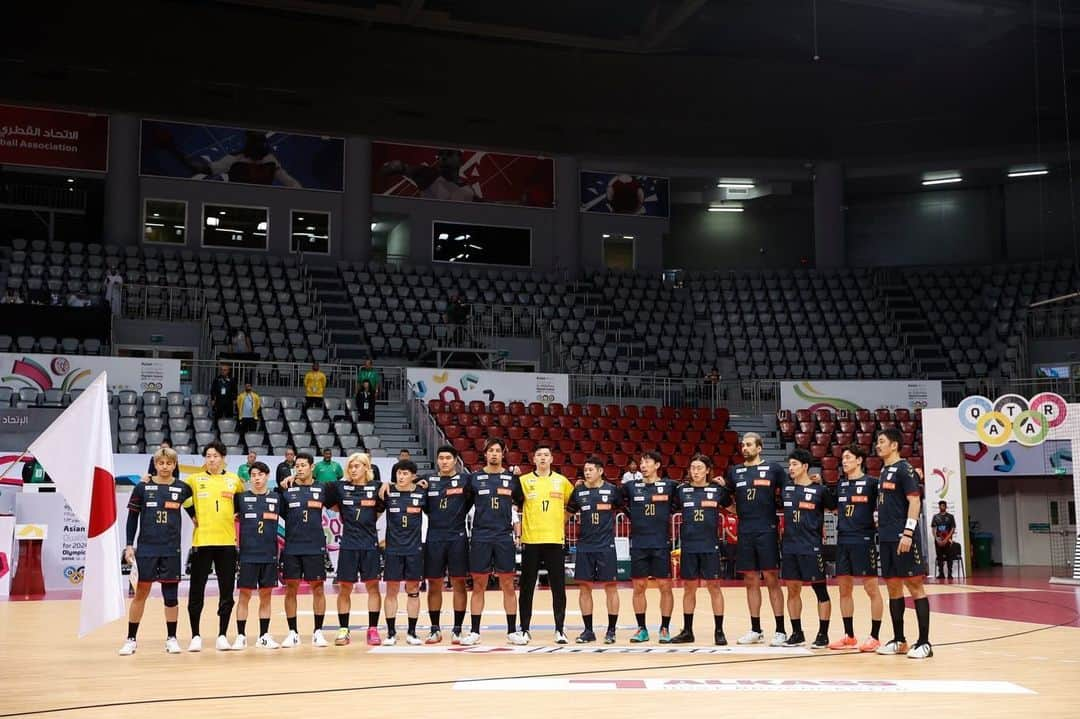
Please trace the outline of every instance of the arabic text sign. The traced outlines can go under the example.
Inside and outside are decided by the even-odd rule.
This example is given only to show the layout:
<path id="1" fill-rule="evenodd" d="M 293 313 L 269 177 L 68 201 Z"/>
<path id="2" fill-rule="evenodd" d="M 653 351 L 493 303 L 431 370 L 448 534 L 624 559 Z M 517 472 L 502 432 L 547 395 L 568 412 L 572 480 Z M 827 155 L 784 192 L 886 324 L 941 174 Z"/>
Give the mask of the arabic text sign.
<path id="1" fill-rule="evenodd" d="M 109 116 L 35 108 L 0 105 L 0 164 L 22 165 L 105 172 L 107 168 Z"/>

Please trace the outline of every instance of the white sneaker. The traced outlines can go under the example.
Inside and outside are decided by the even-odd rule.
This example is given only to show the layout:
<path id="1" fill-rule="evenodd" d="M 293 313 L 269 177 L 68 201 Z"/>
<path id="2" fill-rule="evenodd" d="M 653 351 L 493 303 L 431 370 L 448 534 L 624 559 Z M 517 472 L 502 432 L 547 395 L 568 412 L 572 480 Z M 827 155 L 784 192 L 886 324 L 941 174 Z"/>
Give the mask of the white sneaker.
<path id="1" fill-rule="evenodd" d="M 165 651 L 170 654 L 177 654 L 181 653 L 181 648 L 176 638 L 175 637 L 171 637 L 166 640 L 165 647 Z"/>
<path id="2" fill-rule="evenodd" d="M 564 645 L 568 643 L 567 638 L 564 632 L 560 631 L 556 631 L 554 636 L 554 640 L 556 644 Z"/>
<path id="3" fill-rule="evenodd" d="M 135 654 L 137 647 L 137 642 L 133 639 L 127 639 L 118 652 L 119 656 L 129 656 Z"/>
<path id="4" fill-rule="evenodd" d="M 472 646 L 480 644 L 481 640 L 481 635 L 471 631 L 460 638 L 460 644 L 464 646 Z"/>
<path id="5" fill-rule="evenodd" d="M 516 631 L 507 635 L 507 641 L 509 644 L 522 646 L 528 644 L 531 638 L 529 631 Z"/>
<path id="6" fill-rule="evenodd" d="M 452 632 L 451 635 L 451 645 L 458 645 L 462 644 L 462 636 L 460 633 Z"/>
<path id="7" fill-rule="evenodd" d="M 188 652 L 200 652 L 202 648 L 201 636 L 196 635 L 192 637 L 188 647 Z"/>
<path id="8" fill-rule="evenodd" d="M 269 633 L 260 636 L 256 643 L 256 647 L 268 649 L 278 649 L 281 645 L 277 643 Z"/>
<path id="9" fill-rule="evenodd" d="M 900 642 L 894 639 L 882 645 L 876 650 L 876 654 L 880 655 L 891 656 L 901 654 L 907 654 L 908 650 L 908 646 L 906 642 Z"/>
<path id="10" fill-rule="evenodd" d="M 780 647 L 785 646 L 788 638 L 787 634 L 783 632 L 775 632 L 771 641 L 770 644 L 771 647 Z"/>
<path id="11" fill-rule="evenodd" d="M 406 634 L 406 644 L 414 646 L 417 645 L 421 645 L 425 642 L 415 635 L 411 634 Z"/>
<path id="12" fill-rule="evenodd" d="M 290 630 L 281 644 L 281 647 L 286 648 L 292 648 L 300 645 L 300 639 L 298 633 Z"/>
<path id="13" fill-rule="evenodd" d="M 313 646 L 318 647 L 326 647 L 330 645 L 325 638 L 321 630 L 317 630 L 313 632 L 312 638 L 312 642 Z"/>
<path id="14" fill-rule="evenodd" d="M 393 646 L 397 644 L 397 634 L 389 635 L 383 641 L 383 645 L 388 646 Z"/>
<path id="15" fill-rule="evenodd" d="M 911 659 L 925 659 L 933 656 L 933 651 L 930 642 L 920 644 L 916 644 L 907 652 L 906 656 Z"/>
<path id="16" fill-rule="evenodd" d="M 246 635 L 238 635 L 234 643 L 232 644 L 231 649 L 234 651 L 241 651 L 247 648 Z"/>
<path id="17" fill-rule="evenodd" d="M 761 643 L 764 637 L 763 633 L 758 631 L 750 630 L 749 632 L 737 640 L 737 645 L 748 645 Z"/>
<path id="18" fill-rule="evenodd" d="M 216 641 L 216 649 L 219 651 L 228 651 L 232 649 L 232 646 L 225 635 L 219 635 Z"/>

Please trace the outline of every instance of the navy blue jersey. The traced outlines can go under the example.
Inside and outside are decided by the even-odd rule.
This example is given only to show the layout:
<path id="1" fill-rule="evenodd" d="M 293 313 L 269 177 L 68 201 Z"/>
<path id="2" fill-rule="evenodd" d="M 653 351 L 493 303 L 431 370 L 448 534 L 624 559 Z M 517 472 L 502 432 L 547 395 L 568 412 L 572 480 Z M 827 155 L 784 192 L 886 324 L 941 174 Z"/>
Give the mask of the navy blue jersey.
<path id="1" fill-rule="evenodd" d="M 153 481 L 136 485 L 129 499 L 128 510 L 138 516 L 138 534 L 137 555 L 147 557 L 180 555 L 181 550 L 181 505 L 192 496 L 190 487 L 185 483 L 175 479 L 169 484 L 158 484 Z M 127 545 L 135 545 L 135 528 L 130 521 L 127 527 Z"/>
<path id="2" fill-rule="evenodd" d="M 428 486 L 426 493 L 427 498 L 424 509 L 428 516 L 427 541 L 447 541 L 466 536 L 465 522 L 468 512 L 472 505 L 472 497 L 465 491 L 468 480 L 468 475 L 455 474 L 449 477 L 433 476 L 427 478 Z"/>
<path id="3" fill-rule="evenodd" d="M 714 552 L 719 550 L 719 541 L 718 537 L 721 519 L 721 508 L 730 504 L 730 496 L 726 489 L 715 484 L 708 484 L 703 487 L 696 487 L 689 484 L 683 484 L 678 486 L 675 492 L 673 509 L 681 511 L 682 519 L 680 537 L 680 547 L 683 552 L 698 553 Z"/>
<path id="4" fill-rule="evenodd" d="M 652 485 L 643 479 L 625 483 L 621 486 L 620 503 L 625 509 L 631 521 L 631 549 L 662 549 L 668 547 L 670 533 L 671 499 L 678 484 L 670 479 L 657 479 Z"/>
<path id="5" fill-rule="evenodd" d="M 492 474 L 481 471 L 471 474 L 468 479 L 467 492 L 475 508 L 473 522 L 472 539 L 476 541 L 491 542 L 512 538 L 512 515 L 513 497 L 521 492 L 518 478 L 508 472 Z"/>
<path id="6" fill-rule="evenodd" d="M 239 558 L 240 562 L 261 563 L 271 563 L 277 561 L 277 530 L 282 498 L 276 491 L 259 494 L 249 490 L 234 496 L 234 510 L 239 522 Z"/>
<path id="7" fill-rule="evenodd" d="M 307 555 L 322 554 L 326 544 L 322 521 L 327 489 L 318 483 L 313 485 L 294 485 L 281 492 L 283 501 L 281 513 L 285 521 L 285 540 L 284 555 Z"/>
<path id="8" fill-rule="evenodd" d="M 873 541 L 875 532 L 874 514 L 878 500 L 878 479 L 867 476 L 861 476 L 854 479 L 843 479 L 837 484 L 838 502 L 837 544 L 865 544 Z"/>
<path id="9" fill-rule="evenodd" d="M 901 460 L 882 469 L 879 479 L 878 492 L 878 508 L 879 542 L 898 542 L 904 530 L 908 512 L 908 497 L 920 497 L 920 489 L 918 479 L 911 466 L 906 460 Z"/>
<path id="10" fill-rule="evenodd" d="M 326 507 L 336 508 L 340 515 L 342 528 L 340 548 L 348 550 L 375 550 L 378 546 L 377 519 L 386 507 L 378 495 L 381 483 L 373 481 L 359 485 L 344 481 L 337 481 L 326 485 Z"/>
<path id="11" fill-rule="evenodd" d="M 425 490 L 417 486 L 409 491 L 401 491 L 391 484 L 385 501 L 387 510 L 386 553 L 392 555 L 416 555 L 421 551 L 422 537 L 423 511 L 426 500 Z"/>
<path id="12" fill-rule="evenodd" d="M 823 484 L 798 485 L 791 483 L 784 487 L 782 495 L 785 520 L 784 524 L 782 550 L 786 554 L 797 555 L 820 554 L 823 542 L 824 513 L 826 509 L 833 509 L 837 507 L 836 495 Z"/>
<path id="13" fill-rule="evenodd" d="M 602 482 L 599 487 L 590 488 L 583 484 L 575 487 L 566 506 L 568 513 L 580 513 L 579 533 L 577 547 L 577 552 L 600 552 L 614 547 L 615 525 L 615 517 L 620 504 L 620 493 L 617 487 L 607 482 Z"/>
<path id="14" fill-rule="evenodd" d="M 733 495 L 739 522 L 739 534 L 765 533 L 775 532 L 777 527 L 778 494 L 788 482 L 788 474 L 785 468 L 774 462 L 763 462 L 756 465 L 740 465 L 729 467 L 726 478 L 726 486 Z"/>

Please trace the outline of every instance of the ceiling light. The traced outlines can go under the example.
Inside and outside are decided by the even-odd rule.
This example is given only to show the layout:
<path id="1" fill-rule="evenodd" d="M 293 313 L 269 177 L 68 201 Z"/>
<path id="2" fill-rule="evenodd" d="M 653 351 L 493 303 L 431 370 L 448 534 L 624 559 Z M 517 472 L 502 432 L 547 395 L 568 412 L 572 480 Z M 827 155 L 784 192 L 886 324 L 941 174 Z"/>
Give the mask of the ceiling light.
<path id="1" fill-rule="evenodd" d="M 378 223 L 376 222 L 372 222 L 370 226 L 371 231 L 377 231 L 378 227 Z"/>
<path id="2" fill-rule="evenodd" d="M 67 182 L 69 183 L 73 183 L 75 182 L 74 178 L 67 178 Z"/>
<path id="3" fill-rule="evenodd" d="M 1006 177 L 1013 178 L 1018 178 L 1034 176 L 1041 176 L 1049 174 L 1049 170 L 1045 168 L 1040 169 L 1020 169 L 1009 171 Z"/>
<path id="4" fill-rule="evenodd" d="M 714 205 L 707 208 L 708 212 L 743 212 L 744 208 L 739 205 Z"/>
<path id="5" fill-rule="evenodd" d="M 748 178 L 721 178 L 717 183 L 717 188 L 728 189 L 751 189 L 755 186 L 753 180 Z"/>
<path id="6" fill-rule="evenodd" d="M 921 184 L 924 186 L 928 186 L 949 184 L 962 182 L 962 177 L 942 177 L 944 178 L 929 179 L 923 180 Z"/>

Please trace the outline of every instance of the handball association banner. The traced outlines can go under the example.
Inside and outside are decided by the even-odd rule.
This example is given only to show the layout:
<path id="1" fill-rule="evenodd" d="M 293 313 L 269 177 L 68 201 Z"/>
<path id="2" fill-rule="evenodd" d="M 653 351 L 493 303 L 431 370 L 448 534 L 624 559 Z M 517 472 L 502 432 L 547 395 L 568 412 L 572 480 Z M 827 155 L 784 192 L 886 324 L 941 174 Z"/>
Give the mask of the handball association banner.
<path id="1" fill-rule="evenodd" d="M 173 359 L 104 357 L 100 356 L 0 353 L 0 387 L 7 387 L 16 393 L 23 388 L 32 388 L 42 392 L 53 388 L 65 392 L 86 388 L 102 371 L 108 371 L 111 391 L 131 390 L 141 393 L 147 391 L 171 392 L 180 390 L 180 360 Z"/>
<path id="2" fill-rule="evenodd" d="M 609 172 L 589 171 L 581 171 L 580 176 L 580 208 L 581 212 L 604 213 L 663 218 L 670 217 L 669 200 L 669 182 L 667 178 Z"/>
<path id="3" fill-rule="evenodd" d="M 483 150 L 398 144 L 375 142 L 372 146 L 373 194 L 387 196 L 461 202 L 482 202 L 552 209 L 555 203 L 554 162 L 551 158 L 491 152 Z"/>
<path id="4" fill-rule="evenodd" d="M 217 181 L 255 185 L 339 192 L 344 190 L 344 139 L 259 129 L 204 125 L 144 119 L 141 128 L 140 173 L 145 176 Z"/>
<path id="5" fill-rule="evenodd" d="M 102 172 L 107 171 L 109 118 L 105 115 L 78 113 L 47 109 L 0 105 L 0 165 L 19 165 Z"/>

